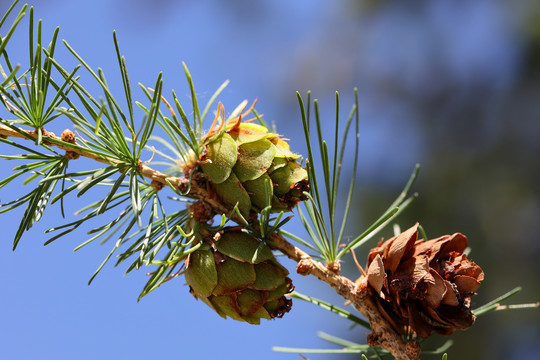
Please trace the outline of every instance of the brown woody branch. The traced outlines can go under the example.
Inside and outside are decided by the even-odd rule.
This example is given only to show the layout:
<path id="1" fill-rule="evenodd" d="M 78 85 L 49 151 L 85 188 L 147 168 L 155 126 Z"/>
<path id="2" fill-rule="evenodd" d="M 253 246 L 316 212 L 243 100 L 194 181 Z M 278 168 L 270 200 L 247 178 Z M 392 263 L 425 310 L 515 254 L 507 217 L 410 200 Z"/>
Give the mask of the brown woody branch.
<path id="1" fill-rule="evenodd" d="M 365 280 L 354 282 L 349 279 L 338 274 L 312 258 L 308 254 L 291 244 L 279 233 L 272 233 L 269 238 L 277 248 L 292 260 L 298 263 L 297 272 L 303 275 L 311 274 L 328 284 L 341 296 L 352 303 L 369 321 L 373 332 L 368 335 L 368 343 L 372 346 L 380 346 L 391 352 L 397 360 L 408 360 L 419 359 L 420 347 L 417 341 L 404 342 L 399 334 L 394 331 L 391 325 L 381 314 L 376 303 L 373 299 L 372 291 Z M 183 193 L 187 192 L 189 180 L 184 177 L 177 177 L 164 174 L 140 163 L 138 168 L 140 175 L 162 184 L 170 184 Z M 194 178 L 187 196 L 202 200 L 209 204 L 217 213 L 228 214 L 232 210 L 208 192 L 206 185 Z M 70 154 L 75 154 L 107 164 L 120 164 L 118 160 L 100 156 L 80 148 L 62 144 L 47 143 L 63 150 Z M 37 137 L 34 131 L 22 130 L 26 136 L 0 123 L 0 136 L 21 138 L 29 140 Z M 43 130 L 44 140 L 65 140 L 52 133 Z"/>

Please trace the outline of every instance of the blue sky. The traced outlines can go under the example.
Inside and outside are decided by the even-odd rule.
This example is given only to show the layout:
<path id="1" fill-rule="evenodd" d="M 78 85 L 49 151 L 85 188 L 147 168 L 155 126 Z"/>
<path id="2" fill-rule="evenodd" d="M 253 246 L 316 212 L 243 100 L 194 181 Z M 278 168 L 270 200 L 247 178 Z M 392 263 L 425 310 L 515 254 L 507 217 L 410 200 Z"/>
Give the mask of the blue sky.
<path id="1" fill-rule="evenodd" d="M 322 111 L 330 129 L 333 121 L 334 92 L 339 91 L 342 98 L 342 113 L 347 114 L 352 104 L 353 87 L 359 87 L 362 124 L 361 165 L 363 179 L 401 187 L 416 162 L 422 162 L 424 147 L 414 121 L 418 111 L 395 93 L 431 98 L 454 86 L 464 91 L 455 95 L 457 100 L 468 95 L 466 89 L 480 84 L 495 96 L 508 90 L 517 75 L 521 43 L 515 38 L 514 19 L 505 15 L 504 7 L 489 1 L 478 1 L 469 6 L 448 1 L 407 9 L 399 5 L 388 5 L 377 11 L 364 10 L 360 17 L 352 1 L 341 4 L 321 0 L 275 1 L 260 2 L 246 1 L 99 0 L 89 1 L 50 0 L 29 2 L 35 6 L 35 17 L 43 19 L 45 38 L 59 25 L 61 35 L 93 68 L 102 67 L 112 89 L 122 93 L 111 31 L 116 31 L 134 89 L 137 83 L 153 86 L 158 73 L 163 72 L 166 95 L 174 88 L 180 99 L 189 102 L 189 92 L 181 67 L 184 61 L 192 73 L 199 96 L 205 101 L 226 78 L 232 81 L 221 97 L 229 112 L 244 99 L 258 99 L 257 109 L 264 114 L 267 121 L 275 121 L 279 131 L 291 140 L 295 151 L 304 152 L 298 107 L 295 92 L 311 89 L 321 101 Z M 283 318 L 254 326 L 222 319 L 190 295 L 182 279 L 170 282 L 138 303 L 137 297 L 146 280 L 145 270 L 123 276 L 123 269 L 107 266 L 89 287 L 87 281 L 109 251 L 107 246 L 92 245 L 74 253 L 73 248 L 86 239 L 83 230 L 45 247 L 43 231 L 58 223 L 58 216 L 52 211 L 24 237 L 17 250 L 12 252 L 11 239 L 15 233 L 20 211 L 0 215 L 4 235 L 0 245 L 0 283 L 4 284 L 0 298 L 0 357 L 7 359 L 142 359 L 149 358 L 188 359 L 236 358 L 241 359 L 298 359 L 297 354 L 281 355 L 271 352 L 271 346 L 329 347 L 315 336 L 319 329 L 355 341 L 364 342 L 365 334 L 357 328 L 348 332 L 348 322 L 314 306 L 296 301 L 292 311 Z M 341 304 L 343 300 L 314 279 L 294 276 L 295 287 L 301 292 Z M 13 62 L 25 63 L 27 50 L 26 21 L 8 47 Z M 4 202 L 24 193 L 16 185 L 0 189 L 0 200 Z M 68 67 L 76 66 L 76 60 L 60 45 L 57 58 Z M 12 164 L 2 163 L 0 174 L 6 177 Z M 70 206 L 73 211 L 89 201 L 84 200 Z M 89 80 L 85 85 L 99 93 L 96 84 Z M 283 260 L 284 265 L 293 269 L 292 261 Z M 60 134 L 65 123 L 52 130 Z M 3 10 L 10 6 L 3 0 L 0 5 Z M 137 99 L 145 99 L 136 89 Z M 482 43 L 482 51 L 473 51 Z"/>
<path id="2" fill-rule="evenodd" d="M 190 295 L 182 279 L 169 283 L 137 303 L 138 295 L 146 281 L 145 269 L 124 277 L 122 268 L 106 267 L 90 287 L 86 283 L 109 250 L 108 246 L 92 245 L 73 254 L 73 248 L 86 238 L 83 230 L 44 248 L 42 231 L 61 222 L 55 208 L 25 237 L 16 251 L 12 253 L 10 237 L 14 235 L 20 212 L 2 214 L 1 219 L 6 236 L 0 245 L 1 280 L 4 286 L 0 300 L 2 311 L 0 329 L 1 359 L 133 359 L 158 358 L 181 359 L 241 358 L 275 359 L 277 354 L 271 351 L 271 346 L 323 346 L 323 341 L 317 341 L 316 331 L 322 328 L 331 332 L 336 317 L 309 305 L 295 304 L 294 311 L 283 318 L 254 326 L 223 319 Z M 121 91 L 111 31 L 116 30 L 122 51 L 126 57 L 132 83 L 153 86 L 158 73 L 163 70 L 168 95 L 173 87 L 184 101 L 189 101 L 189 91 L 182 73 L 181 62 L 186 62 L 192 73 L 200 96 L 207 99 L 224 80 L 231 79 L 231 84 L 221 98 L 230 111 L 242 100 L 259 98 L 260 107 L 267 117 L 272 115 L 275 105 L 268 94 L 266 80 L 282 72 L 279 52 L 290 53 L 306 31 L 295 19 L 312 12 L 321 17 L 320 9 L 306 11 L 302 6 L 291 7 L 284 25 L 277 6 L 270 6 L 264 20 L 270 24 L 261 25 L 248 13 L 238 14 L 214 2 L 190 4 L 186 2 L 102 1 L 84 2 L 64 1 L 34 2 L 36 18 L 43 19 L 45 39 L 60 25 L 60 38 L 68 41 L 92 67 L 104 69 L 112 88 Z M 26 63 L 26 22 L 18 31 L 10 49 L 12 61 Z M 270 51 L 265 45 L 265 33 L 274 29 L 279 32 L 278 37 L 288 39 Z M 319 289 L 320 294 L 327 294 L 326 288 L 313 279 L 299 279 L 294 282 L 299 288 L 302 283 Z M 65 64 L 74 66 L 77 61 L 64 49 L 59 48 L 59 59 Z M 0 197 L 3 201 L 15 193 L 24 193 L 15 186 L 2 189 Z M 87 199 L 67 207 L 75 210 L 92 199 Z M 10 164 L 3 164 L 2 175 L 9 173 Z M 97 86 L 89 80 L 87 86 L 97 91 Z M 50 130 L 61 133 L 63 124 Z M 287 89 L 291 98 L 295 98 L 294 89 Z M 138 99 L 145 99 L 138 91 Z M 284 355 L 294 359 L 298 355 Z M 291 117 L 297 119 L 296 111 Z"/>

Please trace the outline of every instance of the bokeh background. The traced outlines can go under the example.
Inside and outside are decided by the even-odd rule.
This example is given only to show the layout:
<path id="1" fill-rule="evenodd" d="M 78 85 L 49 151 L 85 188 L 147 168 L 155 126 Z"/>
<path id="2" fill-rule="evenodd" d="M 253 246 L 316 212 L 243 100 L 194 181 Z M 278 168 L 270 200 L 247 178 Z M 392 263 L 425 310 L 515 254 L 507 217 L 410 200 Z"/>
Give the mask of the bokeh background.
<path id="1" fill-rule="evenodd" d="M 342 113 L 345 117 L 353 103 L 353 87 L 358 87 L 361 125 L 361 151 L 352 225 L 348 230 L 352 238 L 379 216 L 400 191 L 417 161 L 423 166 L 415 189 L 421 196 L 397 221 L 404 229 L 419 220 L 431 237 L 459 231 L 468 235 L 473 250 L 471 256 L 486 271 L 486 279 L 473 303 L 480 305 L 519 285 L 525 289 L 509 302 L 534 302 L 540 299 L 540 3 L 536 1 L 464 0 L 419 1 L 363 0 L 324 1 L 320 0 L 273 1 L 101 0 L 30 1 L 42 23 L 46 40 L 59 25 L 61 38 L 67 40 L 91 66 L 104 68 L 112 88 L 122 95 L 111 31 L 116 30 L 134 87 L 139 82 L 152 87 L 159 72 L 163 71 L 167 95 L 172 89 L 189 105 L 189 94 L 180 63 L 186 62 L 193 76 L 199 96 L 206 101 L 226 78 L 232 81 L 220 98 L 230 112 L 241 100 L 258 98 L 257 109 L 292 141 L 294 150 L 305 152 L 296 93 L 310 91 L 320 101 L 323 118 L 330 130 L 333 126 L 335 90 L 340 92 Z M 24 239 L 14 253 L 10 250 L 21 212 L 1 214 L 0 271 L 0 359 L 215 359 L 299 359 L 299 355 L 272 353 L 271 346 L 322 348 L 334 347 L 316 337 L 319 330 L 363 344 L 366 332 L 350 326 L 349 322 L 312 305 L 296 301 L 293 311 L 282 319 L 255 326 L 224 320 L 191 297 L 181 279 L 169 283 L 137 303 L 137 295 L 147 279 L 143 271 L 123 277 L 123 269 L 107 266 L 90 287 L 85 283 L 110 249 L 95 244 L 73 254 L 72 249 L 86 238 L 83 231 L 44 247 L 44 230 L 60 222 L 52 210 Z M 471 330 L 456 333 L 449 359 L 535 359 L 540 350 L 540 314 L 538 310 L 490 313 L 481 317 Z M 315 278 L 294 278 L 297 290 L 341 305 L 343 300 Z M 22 23 L 8 49 L 12 61 L 27 64 L 27 22 Z M 29 191 L 19 186 L 0 188 L 0 201 L 5 202 Z M 76 64 L 75 59 L 60 45 L 57 58 L 69 68 Z M 344 274 L 354 279 L 359 274 L 349 257 L 343 263 Z M 350 355 L 306 355 L 311 359 L 361 359 Z M 9 175 L 12 164 L 3 160 L 0 166 L 1 177 Z M 0 1 L 2 14 L 12 2 Z M 368 248 L 357 252 L 363 263 Z M 301 231 L 294 221 L 287 230 Z M 433 347 L 444 342 L 440 337 L 433 340 Z M 85 85 L 98 92 L 91 79 Z M 73 204 L 76 210 L 89 199 Z"/>

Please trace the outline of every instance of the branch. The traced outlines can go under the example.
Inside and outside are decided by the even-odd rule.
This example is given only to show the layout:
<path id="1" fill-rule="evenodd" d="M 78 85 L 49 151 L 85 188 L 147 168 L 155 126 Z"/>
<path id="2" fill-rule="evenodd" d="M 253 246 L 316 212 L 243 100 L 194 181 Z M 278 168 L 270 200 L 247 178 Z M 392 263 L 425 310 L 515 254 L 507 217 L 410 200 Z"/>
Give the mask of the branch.
<path id="1" fill-rule="evenodd" d="M 320 280 L 328 284 L 341 296 L 352 303 L 369 321 L 373 332 L 368 335 L 368 342 L 370 346 L 380 346 L 391 352 L 397 360 L 410 360 L 419 359 L 420 347 L 418 341 L 403 342 L 401 336 L 393 330 L 392 326 L 381 314 L 373 297 L 372 290 L 365 280 L 354 282 L 347 278 L 339 275 L 311 257 L 306 253 L 288 242 L 281 234 L 276 232 L 269 236 L 269 240 L 283 253 L 292 260 L 298 263 L 297 272 L 302 275 L 314 275 Z M 141 163 L 138 168 L 140 175 L 162 184 L 170 184 L 183 193 L 188 192 L 186 196 L 203 200 L 210 205 L 217 213 L 230 214 L 231 209 L 209 193 L 205 183 L 194 178 L 190 186 L 187 177 L 177 177 L 165 174 Z M 65 141 L 64 137 L 58 137 L 53 133 L 43 130 L 43 139 L 48 145 L 52 145 L 67 152 L 72 153 L 107 164 L 121 164 L 118 160 L 97 155 L 80 147 L 51 141 Z M 14 137 L 29 140 L 34 140 L 38 137 L 35 132 L 22 129 L 18 132 L 0 123 L 0 137 Z"/>
<path id="2" fill-rule="evenodd" d="M 395 332 L 390 324 L 381 315 L 376 303 L 373 301 L 372 292 L 366 281 L 361 281 L 356 283 L 345 277 L 336 274 L 319 262 L 314 260 L 305 252 L 291 244 L 279 233 L 275 233 L 269 236 L 280 250 L 292 260 L 298 262 L 297 272 L 302 275 L 306 275 L 310 274 L 315 276 L 332 287 L 341 296 L 345 299 L 350 301 L 369 321 L 372 329 L 372 333 L 368 337 L 369 346 L 381 346 L 391 352 L 397 360 L 402 360 L 419 359 L 420 346 L 417 341 L 412 341 L 404 343 L 400 335 Z"/>

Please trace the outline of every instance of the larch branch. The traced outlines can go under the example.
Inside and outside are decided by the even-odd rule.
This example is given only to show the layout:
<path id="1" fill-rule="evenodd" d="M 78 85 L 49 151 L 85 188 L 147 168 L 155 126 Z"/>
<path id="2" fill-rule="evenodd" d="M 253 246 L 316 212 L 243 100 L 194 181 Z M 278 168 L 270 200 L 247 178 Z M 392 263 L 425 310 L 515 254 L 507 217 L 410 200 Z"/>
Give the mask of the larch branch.
<path id="1" fill-rule="evenodd" d="M 391 352 L 397 360 L 412 360 L 419 359 L 420 347 L 417 341 L 404 342 L 399 334 L 394 331 L 391 324 L 381 315 L 376 303 L 373 299 L 372 292 L 366 281 L 360 281 L 354 282 L 347 278 L 339 275 L 311 257 L 307 253 L 290 243 L 279 233 L 274 233 L 269 236 L 269 240 L 283 253 L 292 260 L 298 263 L 297 272 L 303 275 L 311 274 L 329 285 L 341 296 L 352 303 L 369 321 L 373 332 L 368 335 L 368 343 L 373 346 L 380 346 Z M 214 208 L 217 213 L 230 214 L 231 209 L 209 193 L 206 184 L 193 180 L 191 185 L 186 177 L 176 177 L 162 173 L 143 164 L 139 164 L 138 168 L 140 175 L 163 184 L 170 184 L 187 196 L 205 201 Z M 53 145 L 58 148 L 102 163 L 113 164 L 122 164 L 118 159 L 100 156 L 80 147 L 51 142 L 50 140 L 62 140 L 54 134 L 43 130 L 43 138 L 49 145 Z M 7 126 L 0 124 L 0 136 L 5 138 L 10 137 L 20 138 L 29 140 L 38 138 L 35 131 L 22 130 L 18 132 Z"/>

